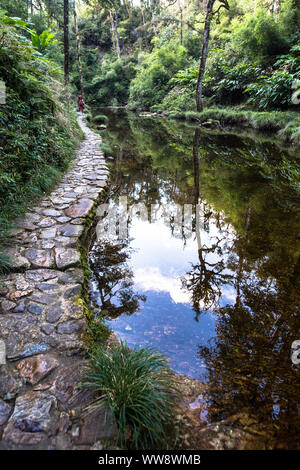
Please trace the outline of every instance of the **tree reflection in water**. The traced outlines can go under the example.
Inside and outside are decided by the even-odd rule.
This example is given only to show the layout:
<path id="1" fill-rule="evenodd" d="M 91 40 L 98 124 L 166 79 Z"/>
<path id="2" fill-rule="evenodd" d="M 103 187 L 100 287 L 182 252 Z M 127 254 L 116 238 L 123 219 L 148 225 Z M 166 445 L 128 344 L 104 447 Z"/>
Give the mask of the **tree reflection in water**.
<path id="1" fill-rule="evenodd" d="M 270 447 L 294 448 L 298 447 L 300 394 L 299 369 L 291 362 L 291 343 L 300 338 L 299 301 L 300 284 L 299 213 L 296 207 L 299 200 L 293 189 L 295 185 L 285 171 L 280 171 L 281 153 L 275 147 L 256 140 L 214 135 L 170 122 L 133 119 L 124 122 L 114 134 L 113 125 L 107 138 L 117 146 L 116 159 L 122 157 L 122 167 L 117 164 L 118 180 L 122 179 L 122 192 L 128 196 L 129 204 L 142 201 L 149 208 L 151 204 L 194 204 L 202 207 L 202 220 L 200 226 L 193 222 L 197 246 L 199 262 L 193 264 L 182 280 L 185 288 L 190 291 L 192 304 L 197 320 L 204 310 L 209 310 L 216 322 L 216 335 L 211 346 L 199 345 L 198 355 L 205 361 L 209 378 L 207 386 L 208 419 L 212 422 L 226 419 L 230 422 L 239 418 L 242 428 L 249 428 L 253 436 Z M 101 303 L 108 312 L 133 313 L 138 308 L 139 296 L 133 291 L 132 274 L 126 264 L 129 254 L 124 247 L 115 247 L 103 246 L 96 254 L 93 269 L 98 275 Z M 209 232 L 212 220 L 219 232 L 210 236 L 210 243 L 202 243 L 203 232 Z M 224 301 L 222 294 L 227 285 L 235 292 L 231 303 Z M 173 230 L 171 221 L 166 217 L 166 224 Z M 117 147 L 121 137 L 123 152 Z M 114 300 L 118 296 L 117 310 Z M 289 163 L 292 169 L 294 163 L 292 159 Z"/>
<path id="2" fill-rule="evenodd" d="M 137 294 L 134 289 L 133 274 L 127 263 L 132 251 L 126 242 L 118 243 L 111 243 L 107 241 L 102 241 L 95 244 L 90 254 L 90 265 L 93 272 L 93 280 L 97 282 L 97 298 L 93 300 L 101 310 L 101 314 L 113 319 L 123 314 L 131 315 L 139 309 L 140 302 L 146 300 L 144 296 Z"/>

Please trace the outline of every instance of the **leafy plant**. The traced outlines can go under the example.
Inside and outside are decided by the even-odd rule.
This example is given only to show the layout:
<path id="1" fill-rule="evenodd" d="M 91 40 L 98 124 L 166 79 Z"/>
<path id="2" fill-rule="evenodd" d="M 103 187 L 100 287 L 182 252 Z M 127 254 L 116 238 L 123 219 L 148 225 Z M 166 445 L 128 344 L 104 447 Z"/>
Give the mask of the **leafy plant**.
<path id="1" fill-rule="evenodd" d="M 58 42 L 55 38 L 56 34 L 55 32 L 51 32 L 51 25 L 48 29 L 44 31 L 39 35 L 35 30 L 31 30 L 31 38 L 33 47 L 37 49 L 39 53 L 44 53 L 48 46 L 57 44 Z"/>
<path id="2" fill-rule="evenodd" d="M 260 76 L 257 82 L 250 85 L 245 91 L 249 97 L 248 102 L 257 106 L 259 109 L 264 110 L 269 108 L 274 109 L 287 108 L 291 105 L 291 101 L 293 89 L 293 84 L 296 78 L 294 75 L 281 71 L 276 71 L 270 76 L 264 75 Z"/>
<path id="3" fill-rule="evenodd" d="M 166 446 L 174 427 L 174 418 L 173 409 L 177 392 L 165 357 L 151 349 L 139 348 L 129 349 L 126 343 L 121 343 L 111 349 L 98 348 L 91 356 L 90 366 L 83 386 L 93 388 L 98 396 L 91 407 L 107 407 L 114 416 L 118 426 L 121 447 L 138 448 L 160 448 Z"/>

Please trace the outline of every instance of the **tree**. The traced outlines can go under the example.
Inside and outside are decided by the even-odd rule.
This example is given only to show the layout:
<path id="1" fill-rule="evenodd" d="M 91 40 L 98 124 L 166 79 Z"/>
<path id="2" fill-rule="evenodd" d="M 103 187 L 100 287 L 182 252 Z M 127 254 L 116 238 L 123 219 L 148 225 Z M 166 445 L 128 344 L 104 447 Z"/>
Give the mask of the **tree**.
<path id="1" fill-rule="evenodd" d="M 70 63 L 69 40 L 69 0 L 64 0 L 64 66 L 65 80 L 65 84 L 68 85 L 69 83 L 69 77 L 70 73 L 69 69 Z"/>
<path id="2" fill-rule="evenodd" d="M 225 8 L 229 11 L 229 5 L 227 0 L 214 0 L 209 0 L 207 4 L 207 10 L 203 35 L 203 41 L 202 50 L 199 69 L 198 77 L 196 89 L 196 103 L 198 112 L 202 112 L 203 108 L 202 94 L 203 92 L 203 82 L 205 74 L 206 64 L 208 52 L 208 48 L 210 36 L 211 22 L 214 15 L 217 15 L 219 18 L 219 15 L 221 8 Z M 213 13 L 213 7 L 217 1 L 221 4 L 217 10 Z"/>
<path id="3" fill-rule="evenodd" d="M 83 77 L 82 69 L 81 54 L 81 43 L 79 33 L 77 17 L 76 4 L 76 0 L 74 3 L 74 23 L 76 39 L 77 56 L 78 66 L 80 85 L 80 92 L 83 97 L 84 97 Z"/>

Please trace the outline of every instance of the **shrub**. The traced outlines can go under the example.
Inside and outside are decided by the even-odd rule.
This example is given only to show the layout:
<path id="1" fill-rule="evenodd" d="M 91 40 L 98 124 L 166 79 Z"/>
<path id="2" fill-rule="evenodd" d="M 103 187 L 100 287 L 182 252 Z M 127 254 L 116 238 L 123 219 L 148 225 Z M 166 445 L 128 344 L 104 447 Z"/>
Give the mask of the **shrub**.
<path id="1" fill-rule="evenodd" d="M 171 88 L 170 79 L 187 64 L 187 53 L 185 48 L 179 45 L 174 41 L 167 45 L 159 48 L 155 48 L 153 52 L 147 56 L 138 69 L 136 78 L 131 82 L 130 89 L 130 104 L 134 103 L 137 109 L 149 110 L 153 106 L 159 104 L 163 99 Z"/>
<path id="2" fill-rule="evenodd" d="M 270 76 L 262 75 L 257 82 L 252 84 L 244 91 L 249 95 L 248 103 L 256 105 L 260 110 L 273 109 L 284 109 L 289 107 L 292 103 L 293 84 L 297 76 L 281 71 L 276 71 Z"/>
<path id="3" fill-rule="evenodd" d="M 118 426 L 121 447 L 149 449 L 166 447 L 174 422 L 173 408 L 177 393 L 165 358 L 158 353 L 150 349 L 140 348 L 129 349 L 123 342 L 109 349 L 99 348 L 92 354 L 89 369 L 86 376 L 86 380 L 83 386 L 95 389 L 97 397 L 91 407 L 104 407 L 109 409 L 115 418 Z"/>

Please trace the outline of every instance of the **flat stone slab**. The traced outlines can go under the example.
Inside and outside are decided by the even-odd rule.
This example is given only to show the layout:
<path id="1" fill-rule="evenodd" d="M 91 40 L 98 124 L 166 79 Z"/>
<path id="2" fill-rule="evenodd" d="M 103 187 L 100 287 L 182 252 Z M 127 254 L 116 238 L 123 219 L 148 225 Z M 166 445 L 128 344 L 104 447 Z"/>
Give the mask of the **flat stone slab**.
<path id="1" fill-rule="evenodd" d="M 52 372 L 59 364 L 57 360 L 53 357 L 49 355 L 38 355 L 38 356 L 25 359 L 21 360 L 16 366 L 17 369 L 21 378 L 26 378 L 31 385 L 35 385 L 38 383 Z"/>
<path id="2" fill-rule="evenodd" d="M 0 366 L 6 364 L 6 346 L 4 341 L 2 340 L 0 340 Z"/>
<path id="3" fill-rule="evenodd" d="M 78 266 L 80 265 L 81 258 L 80 254 L 77 250 L 64 248 L 55 248 L 55 258 L 56 264 L 58 269 L 62 269 L 64 270 L 71 267 Z"/>
<path id="4" fill-rule="evenodd" d="M 78 203 L 65 210 L 65 214 L 67 217 L 74 218 L 79 218 L 88 215 L 92 208 L 94 203 L 92 200 L 88 199 L 81 199 Z"/>
<path id="5" fill-rule="evenodd" d="M 28 249 L 25 254 L 26 257 L 33 266 L 44 268 L 49 268 L 53 266 L 54 266 L 54 257 L 50 250 Z"/>

